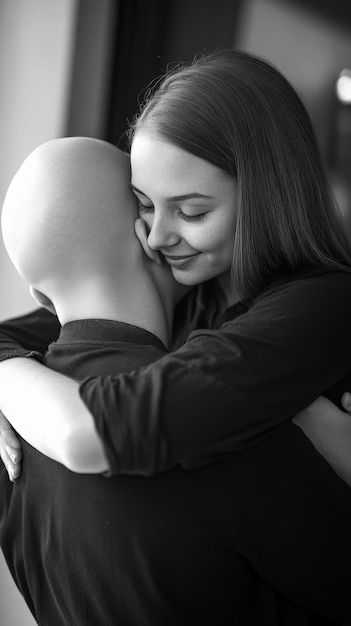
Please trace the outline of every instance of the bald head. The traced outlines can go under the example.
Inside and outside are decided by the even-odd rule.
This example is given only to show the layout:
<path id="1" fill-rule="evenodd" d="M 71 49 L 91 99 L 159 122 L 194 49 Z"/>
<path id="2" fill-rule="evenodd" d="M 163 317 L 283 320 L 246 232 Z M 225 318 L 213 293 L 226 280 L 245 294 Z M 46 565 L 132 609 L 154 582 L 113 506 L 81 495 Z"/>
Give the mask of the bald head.
<path id="1" fill-rule="evenodd" d="M 137 325 L 156 334 L 166 345 L 171 333 L 174 305 L 184 294 L 184 287 L 175 283 L 168 265 L 158 266 L 146 257 L 135 234 L 134 225 L 138 214 L 135 198 L 130 189 L 130 159 L 114 145 L 96 139 L 76 137 L 53 140 L 40 146 L 29 155 L 13 178 L 4 201 L 2 216 L 3 239 L 9 255 L 19 273 L 32 287 L 31 293 L 45 306 L 50 299 L 62 324 L 72 320 L 91 318 L 111 319 Z"/>
<path id="2" fill-rule="evenodd" d="M 62 138 L 45 143 L 31 153 L 19 169 L 11 183 L 4 202 L 2 214 L 2 224 L 4 243 L 15 266 L 24 279 L 50 297 L 51 285 L 64 281 L 84 280 L 84 276 L 91 276 L 101 272 L 106 276 L 133 262 L 130 256 L 139 246 L 134 233 L 134 223 L 137 216 L 136 201 L 129 188 L 130 174 L 129 158 L 113 145 L 91 138 Z"/>

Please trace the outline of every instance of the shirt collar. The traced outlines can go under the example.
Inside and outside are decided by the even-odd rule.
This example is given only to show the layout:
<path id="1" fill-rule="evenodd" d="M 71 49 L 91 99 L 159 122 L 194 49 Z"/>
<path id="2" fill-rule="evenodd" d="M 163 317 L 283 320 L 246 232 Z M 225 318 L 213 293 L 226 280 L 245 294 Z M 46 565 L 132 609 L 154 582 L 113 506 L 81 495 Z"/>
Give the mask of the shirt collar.
<path id="1" fill-rule="evenodd" d="M 116 342 L 131 343 L 141 345 L 159 345 L 164 349 L 162 342 L 157 336 L 146 330 L 128 323 L 113 320 L 99 319 L 85 319 L 83 320 L 77 320 L 66 323 L 61 329 L 60 334 L 57 343 L 87 342 Z"/>

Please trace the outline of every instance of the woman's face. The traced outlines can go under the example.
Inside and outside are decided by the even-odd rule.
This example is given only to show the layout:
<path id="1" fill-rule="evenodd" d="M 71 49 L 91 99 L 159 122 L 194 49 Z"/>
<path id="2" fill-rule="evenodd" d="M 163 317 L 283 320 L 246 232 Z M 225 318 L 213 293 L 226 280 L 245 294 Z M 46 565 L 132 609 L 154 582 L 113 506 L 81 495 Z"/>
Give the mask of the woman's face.
<path id="1" fill-rule="evenodd" d="M 174 278 L 184 285 L 193 286 L 215 277 L 223 277 L 229 273 L 232 260 L 234 239 L 236 194 L 236 181 L 216 166 L 146 132 L 138 131 L 134 137 L 131 152 L 132 188 L 138 200 L 140 216 L 146 222 L 148 233 L 148 243 L 151 248 L 160 252 L 171 268 Z"/>

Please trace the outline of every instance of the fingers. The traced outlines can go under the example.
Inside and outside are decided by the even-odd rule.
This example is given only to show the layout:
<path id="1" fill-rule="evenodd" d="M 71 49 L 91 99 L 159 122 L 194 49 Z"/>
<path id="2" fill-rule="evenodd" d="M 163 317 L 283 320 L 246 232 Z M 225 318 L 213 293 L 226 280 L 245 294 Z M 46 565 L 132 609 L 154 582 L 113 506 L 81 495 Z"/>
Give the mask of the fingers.
<path id="1" fill-rule="evenodd" d="M 20 461 L 21 457 L 21 453 L 17 450 L 8 446 L 4 447 L 0 444 L 0 456 L 3 463 L 8 473 L 9 479 L 12 483 L 20 476 L 21 472 L 21 465 Z"/>
<path id="2" fill-rule="evenodd" d="M 9 478 L 12 482 L 20 476 L 21 470 L 21 462 L 22 458 L 21 443 L 5 416 L 0 411 L 0 456 L 2 461 L 5 466 L 9 476 Z"/>
<path id="3" fill-rule="evenodd" d="M 346 392 L 342 395 L 341 402 L 341 403 L 345 411 L 351 413 L 351 394 L 350 392 Z"/>
<path id="4" fill-rule="evenodd" d="M 11 452 L 16 456 L 16 460 L 21 460 L 21 443 L 17 436 L 15 431 L 11 428 L 1 431 L 0 438 L 0 443 L 8 447 L 12 448 Z"/>
<path id="5" fill-rule="evenodd" d="M 159 265 L 162 265 L 160 254 L 156 251 L 151 249 L 148 244 L 148 235 L 145 221 L 141 218 L 137 218 L 135 222 L 135 232 L 137 237 L 140 242 L 143 249 L 148 258 L 153 261 Z"/>
<path id="6" fill-rule="evenodd" d="M 0 412 L 0 446 L 5 448 L 8 446 L 14 448 L 13 453 L 17 456 L 19 461 L 21 458 L 21 443 L 17 435 L 13 429 L 11 425 L 2 412 Z"/>

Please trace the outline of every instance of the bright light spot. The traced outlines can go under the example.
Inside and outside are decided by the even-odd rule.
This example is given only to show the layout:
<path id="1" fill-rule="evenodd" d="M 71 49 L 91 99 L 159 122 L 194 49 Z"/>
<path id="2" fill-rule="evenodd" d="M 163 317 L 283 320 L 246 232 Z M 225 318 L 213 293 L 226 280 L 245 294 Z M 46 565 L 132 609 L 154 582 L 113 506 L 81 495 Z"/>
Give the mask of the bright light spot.
<path id="1" fill-rule="evenodd" d="M 345 69 L 340 74 L 338 79 L 336 83 L 336 90 L 337 96 L 340 101 L 345 104 L 351 104 L 351 70 Z"/>

